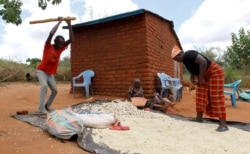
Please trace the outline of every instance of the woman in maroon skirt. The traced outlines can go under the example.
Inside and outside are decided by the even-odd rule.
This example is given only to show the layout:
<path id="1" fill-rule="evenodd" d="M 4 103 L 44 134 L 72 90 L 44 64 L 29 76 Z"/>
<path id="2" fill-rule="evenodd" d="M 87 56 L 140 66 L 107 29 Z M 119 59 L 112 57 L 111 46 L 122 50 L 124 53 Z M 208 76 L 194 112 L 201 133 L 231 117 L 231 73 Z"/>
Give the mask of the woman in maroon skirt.
<path id="1" fill-rule="evenodd" d="M 203 113 L 204 113 L 211 117 L 219 117 L 219 126 L 216 130 L 219 132 L 223 132 L 229 130 L 227 126 L 226 119 L 226 112 L 224 98 L 224 70 L 221 66 L 216 63 L 211 61 L 206 57 L 194 50 L 183 51 L 176 46 L 172 49 L 172 57 L 175 61 L 183 63 L 186 67 L 190 74 L 190 79 L 193 84 L 197 84 L 196 95 L 196 110 L 197 114 L 196 118 L 192 119 L 192 121 L 201 122 L 203 121 Z"/>

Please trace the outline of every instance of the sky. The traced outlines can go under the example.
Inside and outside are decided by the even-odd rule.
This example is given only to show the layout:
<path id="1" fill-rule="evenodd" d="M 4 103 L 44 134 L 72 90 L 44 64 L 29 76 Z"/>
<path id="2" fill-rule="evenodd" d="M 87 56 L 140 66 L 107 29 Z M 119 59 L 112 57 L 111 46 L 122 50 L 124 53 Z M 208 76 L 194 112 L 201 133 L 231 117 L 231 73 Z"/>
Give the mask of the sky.
<path id="1" fill-rule="evenodd" d="M 174 28 L 184 50 L 193 49 L 198 49 L 214 47 L 224 50 L 231 45 L 231 34 L 234 33 L 238 34 L 239 29 L 242 27 L 246 30 L 250 30 L 250 13 L 249 8 L 250 4 L 250 0 L 153 0 L 70 0 L 63 0 L 61 4 L 54 6 L 49 4 L 45 11 L 40 9 L 37 4 L 37 0 L 23 0 L 22 13 L 23 24 L 17 26 L 13 24 L 5 24 L 7 23 L 0 18 L 0 58 L 20 62 L 25 62 L 27 58 L 42 58 L 43 45 L 51 29 L 57 22 L 53 22 L 40 24 L 29 24 L 29 21 L 50 18 L 56 18 L 60 16 L 66 17 L 69 16 L 76 17 L 76 20 L 72 21 L 72 25 L 98 19 L 118 14 L 132 11 L 140 9 L 145 9 L 161 16 L 166 19 L 174 21 Z M 56 34 L 63 35 L 67 40 L 68 36 L 68 31 L 61 28 L 67 24 L 63 22 L 58 29 Z M 61 57 L 70 56 L 70 49 L 67 49 L 62 55 Z"/>

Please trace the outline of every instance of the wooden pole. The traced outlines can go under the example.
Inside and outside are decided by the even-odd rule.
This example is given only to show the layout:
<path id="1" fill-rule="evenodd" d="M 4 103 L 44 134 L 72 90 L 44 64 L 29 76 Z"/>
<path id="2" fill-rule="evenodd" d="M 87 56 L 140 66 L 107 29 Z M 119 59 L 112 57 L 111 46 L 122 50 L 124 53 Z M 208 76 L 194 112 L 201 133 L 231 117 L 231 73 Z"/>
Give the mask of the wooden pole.
<path id="1" fill-rule="evenodd" d="M 47 18 L 49 19 L 35 20 L 28 22 L 31 24 L 45 23 L 50 22 L 59 21 L 58 18 Z M 76 20 L 76 18 L 74 17 L 64 17 L 63 20 Z"/>

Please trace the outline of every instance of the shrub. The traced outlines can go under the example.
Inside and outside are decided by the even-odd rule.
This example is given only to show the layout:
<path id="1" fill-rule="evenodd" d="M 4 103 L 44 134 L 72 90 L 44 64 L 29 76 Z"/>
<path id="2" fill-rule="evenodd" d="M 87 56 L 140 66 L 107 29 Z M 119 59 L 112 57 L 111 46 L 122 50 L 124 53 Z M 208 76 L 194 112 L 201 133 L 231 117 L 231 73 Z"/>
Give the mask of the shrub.
<path id="1" fill-rule="evenodd" d="M 35 74 L 35 68 L 32 66 L 26 64 L 18 63 L 13 61 L 0 59 L 0 82 L 4 82 L 23 81 L 38 81 Z M 69 67 L 59 65 L 57 73 L 55 76 L 56 80 L 66 82 L 71 81 L 70 69 L 70 65 Z"/>
<path id="2" fill-rule="evenodd" d="M 9 81 L 23 81 L 27 78 L 25 77 L 26 73 L 27 73 L 32 71 L 31 67 L 30 69 L 26 64 L 23 64 L 11 61 L 4 60 L 0 59 L 0 82 Z"/>

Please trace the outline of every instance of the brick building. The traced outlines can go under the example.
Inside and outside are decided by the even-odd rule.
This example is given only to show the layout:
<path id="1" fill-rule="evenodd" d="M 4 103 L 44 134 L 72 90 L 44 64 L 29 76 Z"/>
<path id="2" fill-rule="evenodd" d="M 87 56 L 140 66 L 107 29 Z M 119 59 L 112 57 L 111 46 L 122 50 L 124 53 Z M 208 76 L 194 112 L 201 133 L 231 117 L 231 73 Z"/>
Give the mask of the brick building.
<path id="1" fill-rule="evenodd" d="M 155 87 L 160 82 L 156 75 L 157 72 L 164 72 L 172 76 L 176 76 L 176 71 L 180 72 L 176 64 L 171 58 L 171 51 L 174 44 L 178 44 L 181 47 L 179 40 L 174 30 L 173 22 L 163 18 L 156 14 L 146 10 L 142 9 L 135 11 L 112 16 L 88 22 L 73 25 L 73 28 L 75 39 L 71 46 L 71 76 L 75 76 L 87 69 L 94 69 L 95 75 L 92 81 L 95 95 L 101 95 L 126 97 L 128 89 L 136 77 L 141 79 L 143 88 L 145 92 L 145 97 L 149 97 L 153 95 Z"/>

